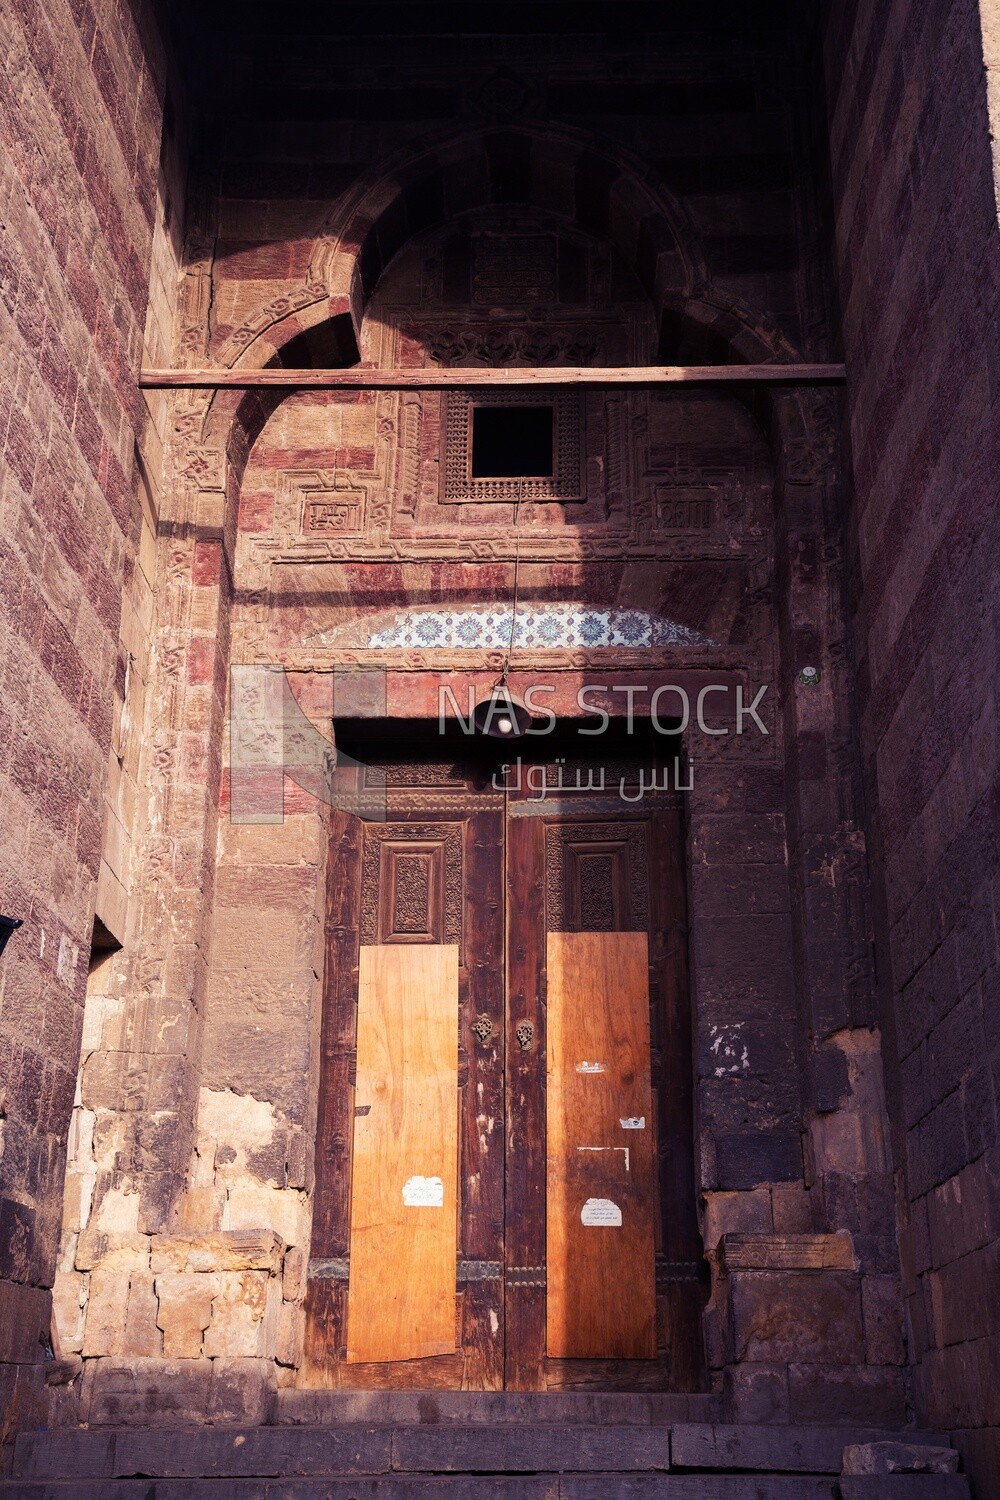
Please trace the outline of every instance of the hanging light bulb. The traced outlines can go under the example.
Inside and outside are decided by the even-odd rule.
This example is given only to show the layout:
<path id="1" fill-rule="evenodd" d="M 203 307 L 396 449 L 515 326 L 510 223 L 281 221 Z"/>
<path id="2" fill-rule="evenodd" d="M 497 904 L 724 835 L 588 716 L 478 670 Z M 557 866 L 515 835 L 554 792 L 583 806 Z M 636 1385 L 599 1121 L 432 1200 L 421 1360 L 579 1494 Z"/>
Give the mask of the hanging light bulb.
<path id="1" fill-rule="evenodd" d="M 532 722 L 532 715 L 525 705 L 513 695 L 505 681 L 500 679 L 478 703 L 473 714 L 473 721 L 477 732 L 493 738 L 516 738 L 524 734 Z"/>

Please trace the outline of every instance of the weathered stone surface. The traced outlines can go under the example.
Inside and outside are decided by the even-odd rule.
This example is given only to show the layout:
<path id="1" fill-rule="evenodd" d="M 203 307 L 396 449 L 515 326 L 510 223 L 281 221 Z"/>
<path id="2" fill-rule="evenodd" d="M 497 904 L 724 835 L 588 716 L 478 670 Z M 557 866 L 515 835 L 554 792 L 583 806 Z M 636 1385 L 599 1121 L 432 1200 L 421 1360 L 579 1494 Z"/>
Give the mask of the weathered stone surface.
<path id="1" fill-rule="evenodd" d="M 35 1208 L 5 1196 L 0 1196 L 0 1278 L 24 1283 L 30 1279 L 32 1264 L 32 1244 L 36 1215 Z"/>
<path id="2" fill-rule="evenodd" d="M 715 1250 L 723 1236 L 729 1234 L 769 1234 L 773 1227 L 770 1191 L 766 1187 L 747 1192 L 714 1192 L 705 1195 L 705 1214 L 703 1232 L 704 1244 L 708 1252 Z"/>
<path id="3" fill-rule="evenodd" d="M 124 876 L 130 840 L 102 839 L 102 822 L 123 811 L 119 799 L 105 792 L 112 737 L 125 699 L 119 631 L 123 595 L 141 591 L 133 576 L 139 528 L 132 485 L 135 447 L 142 442 L 145 417 L 133 386 L 145 318 L 160 142 L 162 85 L 152 15 L 140 7 L 123 13 L 102 0 L 82 12 L 47 3 L 9 9 L 4 16 L 4 144 L 0 196 L 5 203 L 0 305 L 6 374 L 0 400 L 0 512 L 4 670 L 0 791 L 5 813 L 0 865 L 3 911 L 26 920 L 6 950 L 0 982 L 0 1112 L 3 1118 L 0 1275 L 39 1291 L 51 1286 L 59 1244 L 63 1167 L 80 1051 L 89 946 L 102 862 Z M 116 762 L 123 781 L 136 784 L 138 736 Z M 132 674 L 129 711 L 141 718 L 140 669 Z M 11 1328 L 0 1309 L 0 1342 Z"/>
<path id="4" fill-rule="evenodd" d="M 902 1427 L 906 1418 L 906 1395 L 902 1370 L 897 1367 L 838 1366 L 832 1362 L 824 1364 L 793 1363 L 788 1366 L 790 1413 L 792 1422 L 877 1423 L 890 1431 Z"/>
<path id="5" fill-rule="evenodd" d="M 155 1290 L 154 1278 L 151 1272 L 139 1271 L 130 1275 L 128 1287 L 128 1301 L 124 1330 L 121 1341 L 120 1353 L 124 1356 L 155 1357 L 162 1353 L 162 1334 L 157 1322 L 159 1303 Z"/>
<path id="6" fill-rule="evenodd" d="M 65 1432 L 22 1432 L 16 1441 L 14 1469 L 19 1478 L 28 1479 L 65 1477 L 75 1474 L 82 1478 L 92 1476 L 112 1476 L 114 1472 L 114 1457 L 117 1434 L 110 1432 L 87 1432 L 76 1430 Z"/>
<path id="7" fill-rule="evenodd" d="M 862 1442 L 867 1435 L 862 1431 L 852 1431 L 830 1425 L 783 1425 L 776 1423 L 740 1423 L 736 1424 L 675 1424 L 671 1432 L 671 1456 L 674 1469 L 733 1471 L 738 1470 L 837 1474 L 841 1472 L 845 1442 Z M 883 1434 L 871 1429 L 867 1436 L 877 1441 Z"/>
<path id="8" fill-rule="evenodd" d="M 747 1364 L 728 1366 L 724 1373 L 723 1399 L 727 1417 L 732 1421 L 757 1423 L 776 1422 L 780 1423 L 789 1421 L 788 1373 L 785 1364 L 776 1365 Z"/>
<path id="9" fill-rule="evenodd" d="M 275 1396 L 275 1369 L 271 1360 L 233 1357 L 220 1357 L 211 1361 L 212 1376 L 206 1409 L 206 1419 L 217 1424 L 242 1422 L 248 1425 L 268 1424 L 272 1419 Z"/>
<path id="10" fill-rule="evenodd" d="M 209 1410 L 214 1361 L 179 1359 L 140 1359 L 124 1360 L 110 1358 L 86 1362 L 82 1399 L 83 1418 L 93 1426 L 113 1426 L 133 1424 L 157 1427 L 204 1422 Z"/>
<path id="11" fill-rule="evenodd" d="M 615 1500 L 835 1500 L 835 1486 L 830 1480 L 803 1476 L 770 1478 L 763 1485 L 760 1477 L 672 1475 L 657 1479 L 625 1475 L 613 1477 Z M 559 1481 L 559 1500 L 604 1500 L 608 1493 L 609 1475 L 592 1478 L 568 1476 Z"/>
<path id="12" fill-rule="evenodd" d="M 16 1446 L 15 1473 L 21 1481 L 43 1484 L 71 1474 L 80 1494 L 93 1479 L 111 1496 L 132 1475 L 168 1498 L 202 1493 L 199 1475 L 212 1480 L 211 1492 L 242 1497 L 257 1495 L 318 1498 L 320 1491 L 306 1482 L 310 1476 L 331 1496 L 352 1476 L 354 1498 L 370 1494 L 391 1497 L 467 1493 L 450 1487 L 473 1478 L 484 1486 L 503 1482 L 505 1495 L 518 1494 L 519 1477 L 530 1466 L 539 1482 L 554 1483 L 553 1498 L 579 1493 L 595 1497 L 633 1495 L 639 1500 L 834 1500 L 842 1447 L 881 1436 L 872 1430 L 817 1427 L 674 1425 L 631 1421 L 608 1426 L 576 1420 L 571 1425 L 533 1418 L 534 1411 L 548 1417 L 539 1401 L 513 1394 L 506 1402 L 511 1417 L 520 1400 L 523 1419 L 494 1422 L 481 1411 L 476 1422 L 410 1420 L 391 1426 L 352 1421 L 326 1425 L 287 1426 L 219 1425 L 158 1430 L 150 1425 L 56 1433 L 23 1433 Z M 359 1400 L 390 1396 L 397 1405 L 418 1393 L 342 1393 L 341 1408 L 354 1414 Z M 919 1499 L 932 1475 L 889 1476 L 891 1493 L 898 1478 L 905 1477 L 914 1487 L 897 1493 Z M 243 1385 L 254 1360 L 232 1366 L 238 1385 Z M 457 1408 L 471 1393 L 439 1393 Z M 582 1413 L 592 1397 L 573 1398 Z M 378 1475 L 388 1488 L 368 1490 Z M 606 1410 L 616 1398 L 602 1397 Z"/>
<path id="13" fill-rule="evenodd" d="M 44 1289 L 31 1287 L 0 1279 L 0 1360 L 16 1363 L 41 1363 L 44 1358 L 44 1343 L 48 1340 L 52 1304 L 51 1293 Z"/>
<path id="14" fill-rule="evenodd" d="M 964 1475 L 892 1474 L 875 1476 L 843 1476 L 839 1484 L 840 1500 L 970 1500 L 969 1481 Z"/>
<path id="15" fill-rule="evenodd" d="M 83 1344 L 87 1300 L 89 1289 L 88 1281 L 84 1274 L 66 1270 L 57 1275 L 53 1290 L 52 1314 L 54 1334 L 58 1352 L 63 1355 L 81 1351 Z"/>
<path id="16" fill-rule="evenodd" d="M 204 1333 L 211 1321 L 213 1299 L 221 1289 L 221 1277 L 209 1274 L 167 1272 L 155 1278 L 154 1287 L 158 1303 L 157 1326 L 163 1331 L 163 1354 L 166 1359 L 196 1359 L 202 1354 Z"/>
<path id="17" fill-rule="evenodd" d="M 988 1495 L 994 1492 L 1000 1493 L 1000 1432 L 996 1429 L 982 1429 L 960 1431 L 950 1435 L 960 1453 L 962 1468 L 970 1476 L 978 1491 Z"/>
<path id="18" fill-rule="evenodd" d="M 120 1354 L 124 1332 L 129 1283 L 129 1268 L 108 1264 L 100 1264 L 91 1271 L 82 1352 L 86 1358 Z"/>
<path id="19" fill-rule="evenodd" d="M 810 1234 L 817 1228 L 817 1208 L 815 1199 L 800 1182 L 787 1184 L 775 1184 L 771 1189 L 773 1228 L 777 1234 Z"/>
<path id="20" fill-rule="evenodd" d="M 906 1354 L 903 1341 L 902 1314 L 899 1283 L 896 1276 L 869 1276 L 862 1279 L 862 1297 L 866 1361 L 873 1365 L 906 1364 Z"/>
<path id="21" fill-rule="evenodd" d="M 860 1288 L 857 1278 L 848 1272 L 734 1271 L 728 1277 L 728 1326 L 725 1334 L 730 1360 L 772 1363 L 787 1361 L 827 1363 L 833 1365 L 863 1359 Z"/>
<path id="22" fill-rule="evenodd" d="M 157 1483 L 157 1500 L 264 1500 L 420 1500 L 564 1500 L 597 1500 L 602 1492 L 588 1487 L 592 1481 L 582 1481 L 585 1488 L 579 1491 L 572 1481 L 550 1476 L 540 1478 L 432 1477 L 420 1480 L 403 1475 L 344 1479 L 229 1479 L 220 1488 L 219 1481 L 167 1480 Z M 72 1500 L 150 1500 L 149 1480 L 121 1479 L 95 1481 L 75 1480 L 72 1486 Z M 14 1480 L 4 1487 L 4 1500 L 58 1500 L 63 1486 L 40 1482 Z M 641 1500 L 673 1500 L 677 1493 L 653 1487 L 666 1481 L 639 1480 L 646 1488 L 630 1488 L 628 1478 L 614 1479 L 619 1493 Z M 767 1500 L 831 1500 L 831 1493 L 807 1486 L 794 1494 L 778 1481 L 778 1487 L 768 1494 Z M 694 1491 L 686 1487 L 680 1500 L 717 1500 L 719 1489 L 705 1490 L 698 1480 Z M 741 1484 L 725 1493 L 723 1500 L 760 1500 L 759 1495 Z M 606 1484 L 604 1475 L 597 1483 Z"/>
<path id="23" fill-rule="evenodd" d="M 845 1233 L 831 1234 L 752 1234 L 726 1233 L 719 1246 L 720 1266 L 724 1271 L 753 1270 L 769 1271 L 792 1270 L 854 1270 L 855 1264 L 851 1235 Z"/>
<path id="24" fill-rule="evenodd" d="M 156 1428 L 189 1423 L 232 1424 L 240 1420 L 248 1426 L 267 1424 L 273 1419 L 275 1372 L 270 1360 L 241 1358 L 109 1360 L 87 1361 L 79 1417 L 94 1426 L 112 1426 L 124 1423 Z"/>
<path id="25" fill-rule="evenodd" d="M 810 1122 L 810 1148 L 815 1171 L 821 1176 L 829 1173 L 860 1177 L 887 1173 L 889 1165 L 884 1087 L 879 1034 L 866 1026 L 840 1030 L 832 1040 L 843 1062 L 848 1081 L 845 1095 L 832 1110 L 815 1114 Z"/>
<path id="26" fill-rule="evenodd" d="M 274 1337 L 274 1356 L 277 1364 L 296 1369 L 303 1359 L 305 1328 L 305 1310 L 298 1304 L 282 1300 L 278 1308 Z"/>
<path id="27" fill-rule="evenodd" d="M 175 1434 L 148 1432 L 117 1434 L 107 1473 L 124 1477 L 138 1472 L 175 1477 L 277 1475 L 289 1481 L 299 1476 L 323 1474 L 334 1476 L 387 1473 L 393 1467 L 391 1430 L 350 1427 L 312 1431 L 307 1429 L 247 1428 L 210 1429 L 186 1434 L 184 1444 L 177 1443 Z M 50 1466 L 43 1473 L 59 1472 Z"/>
<path id="28" fill-rule="evenodd" d="M 670 1467 L 670 1438 L 667 1430 L 645 1427 L 618 1428 L 593 1426 L 520 1428 L 516 1433 L 486 1426 L 476 1429 L 424 1425 L 395 1431 L 392 1441 L 392 1468 L 409 1472 L 448 1472 L 514 1473 L 539 1470 L 581 1471 L 598 1470 L 625 1472 L 632 1470 L 667 1471 Z"/>
<path id="29" fill-rule="evenodd" d="M 753 1189 L 763 1183 L 794 1181 L 802 1174 L 801 1144 L 796 1131 L 770 1133 L 765 1131 L 731 1132 L 718 1138 L 716 1149 L 720 1187 L 731 1190 Z"/>
<path id="30" fill-rule="evenodd" d="M 224 1227 L 235 1231 L 254 1230 L 263 1225 L 271 1229 L 279 1241 L 290 1245 L 303 1242 L 306 1238 L 308 1209 L 304 1193 L 276 1188 L 248 1180 L 241 1182 L 234 1181 L 228 1191 L 224 1213 Z"/>
<path id="31" fill-rule="evenodd" d="M 4 1468 L 6 1469 L 14 1436 L 18 1431 L 42 1426 L 45 1422 L 48 1403 L 44 1381 L 44 1365 L 38 1364 L 7 1363 L 0 1367 L 0 1446 L 5 1452 Z"/>
<path id="32" fill-rule="evenodd" d="M 213 1181 L 205 1184 L 191 1186 L 185 1194 L 181 1207 L 180 1220 L 184 1230 L 193 1233 L 210 1233 L 220 1223 L 225 1202 L 225 1187 Z"/>
<path id="33" fill-rule="evenodd" d="M 959 1455 L 956 1449 L 917 1444 L 901 1441 L 879 1441 L 874 1443 L 856 1444 L 845 1447 L 843 1453 L 843 1475 L 881 1475 L 911 1473 L 952 1474 L 958 1471 Z"/>
<path id="34" fill-rule="evenodd" d="M 287 1251 L 283 1261 L 282 1284 L 282 1293 L 285 1299 L 291 1302 L 299 1300 L 305 1293 L 308 1261 L 306 1249 L 300 1246 L 294 1246 Z"/>
<path id="35" fill-rule="evenodd" d="M 141 1195 L 128 1185 L 112 1186 L 105 1182 L 101 1184 L 100 1199 L 79 1236 L 75 1257 L 76 1268 L 80 1270 L 92 1270 L 110 1256 L 120 1251 L 132 1252 L 137 1259 L 148 1256 L 149 1240 L 139 1227 Z"/>
<path id="36" fill-rule="evenodd" d="M 279 1283 L 272 1281 L 266 1271 L 223 1272 L 211 1279 L 218 1285 L 211 1304 L 211 1320 L 204 1337 L 204 1352 L 207 1357 L 256 1357 L 273 1353 L 273 1330 L 269 1350 L 265 1333 L 265 1314 L 267 1309 L 269 1284 L 274 1286 L 276 1297 L 280 1301 Z"/>
<path id="37" fill-rule="evenodd" d="M 989 1385 L 983 1389 L 994 1360 L 1000 1355 L 1000 1335 L 953 1344 L 945 1349 L 930 1348 L 917 1372 L 917 1385 L 922 1403 L 940 1428 L 947 1421 L 954 1421 L 963 1427 L 971 1424 L 976 1414 L 980 1413 L 992 1423 L 1000 1421 L 1000 1388 Z"/>
<path id="38" fill-rule="evenodd" d="M 151 1268 L 155 1274 L 170 1271 L 207 1272 L 218 1271 L 262 1270 L 276 1275 L 280 1268 L 283 1243 L 273 1231 L 263 1229 L 219 1231 L 192 1235 L 156 1235 L 151 1239 Z"/>
<path id="39" fill-rule="evenodd" d="M 82 1375 L 84 1366 L 82 1357 L 78 1354 L 69 1355 L 46 1362 L 45 1381 L 47 1387 L 52 1388 L 71 1385 Z"/>
<path id="40" fill-rule="evenodd" d="M 609 1425 L 669 1425 L 676 1422 L 710 1422 L 721 1416 L 718 1399 L 707 1394 L 590 1392 L 586 1393 L 503 1391 L 484 1392 L 441 1390 L 430 1392 L 381 1390 L 375 1391 L 292 1388 L 277 1392 L 276 1421 L 300 1425 L 337 1425 L 347 1423 L 375 1426 L 410 1425 L 416 1423 L 474 1424 L 485 1422 L 520 1425 L 538 1423 Z"/>

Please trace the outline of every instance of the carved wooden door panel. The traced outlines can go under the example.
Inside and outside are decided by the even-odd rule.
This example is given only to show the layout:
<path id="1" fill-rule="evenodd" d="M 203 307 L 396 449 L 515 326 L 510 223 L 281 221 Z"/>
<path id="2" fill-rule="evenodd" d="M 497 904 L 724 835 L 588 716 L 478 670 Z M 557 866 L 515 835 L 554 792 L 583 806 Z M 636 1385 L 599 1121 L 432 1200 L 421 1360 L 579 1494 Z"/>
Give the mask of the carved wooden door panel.
<path id="1" fill-rule="evenodd" d="M 504 800 L 483 778 L 446 766 L 412 766 L 391 773 L 387 820 L 376 824 L 336 813 L 329 877 L 327 991 L 324 1009 L 315 1203 L 307 1311 L 306 1378 L 310 1384 L 359 1387 L 499 1389 L 503 1384 L 503 1082 L 504 1060 L 503 868 Z M 432 1066 L 422 1056 L 424 1029 L 453 1026 L 450 1059 L 438 1047 L 438 1082 L 452 1089 L 452 1121 L 440 1118 L 441 1094 L 407 1098 L 401 1085 Z M 457 1136 L 457 1172 L 438 1172 L 440 1139 L 449 1129 Z M 393 1238 L 390 1224 L 371 1225 L 371 1194 L 380 1195 L 380 1215 L 413 1227 Z M 365 980 L 391 962 L 402 997 Z M 434 1229 L 453 1232 L 450 1282 Z M 453 1308 L 453 1337 L 442 1336 L 441 1309 Z M 440 957 L 430 981 L 419 978 L 417 964 Z M 384 1123 L 369 1168 L 364 1143 Z M 447 964 L 457 959 L 457 987 L 448 995 Z M 404 1138 L 410 1154 L 405 1168 L 397 1152 Z M 406 1304 L 401 1321 L 390 1316 L 401 1297 Z M 376 1233 L 374 1257 L 364 1237 Z"/>

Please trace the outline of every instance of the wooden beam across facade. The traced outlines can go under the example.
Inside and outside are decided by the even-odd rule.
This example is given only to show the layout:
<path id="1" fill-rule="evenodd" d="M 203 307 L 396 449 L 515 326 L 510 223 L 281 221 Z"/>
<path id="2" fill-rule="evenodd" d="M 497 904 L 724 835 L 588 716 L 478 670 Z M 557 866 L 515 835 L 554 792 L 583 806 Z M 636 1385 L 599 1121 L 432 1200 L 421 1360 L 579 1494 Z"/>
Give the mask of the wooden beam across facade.
<path id="1" fill-rule="evenodd" d="M 425 368 L 397 369 L 360 368 L 340 369 L 288 368 L 241 369 L 146 369 L 140 373 L 139 384 L 142 389 L 247 389 L 263 387 L 344 390 L 381 388 L 402 390 L 543 387 L 564 386 L 598 388 L 610 386 L 711 385 L 823 385 L 844 383 L 845 366 L 836 362 L 738 365 L 602 367 Z"/>

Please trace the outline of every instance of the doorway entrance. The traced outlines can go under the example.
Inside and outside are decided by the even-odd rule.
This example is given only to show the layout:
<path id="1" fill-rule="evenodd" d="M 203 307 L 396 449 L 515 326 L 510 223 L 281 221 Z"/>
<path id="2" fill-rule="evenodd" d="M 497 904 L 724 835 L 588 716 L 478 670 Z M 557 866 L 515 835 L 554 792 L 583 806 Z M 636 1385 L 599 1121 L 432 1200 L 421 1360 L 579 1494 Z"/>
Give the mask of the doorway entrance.
<path id="1" fill-rule="evenodd" d="M 387 786 L 385 816 L 376 822 L 334 813 L 328 891 L 328 939 L 305 1378 L 312 1384 L 373 1389 L 699 1390 L 704 1381 L 701 1323 L 705 1270 L 695 1212 L 690 1008 L 688 1000 L 681 798 L 669 785 L 672 760 L 631 752 L 601 762 L 601 790 L 593 758 L 529 754 L 501 769 L 496 743 L 486 740 L 472 754 L 392 760 L 392 752 L 368 746 L 368 761 Z"/>

